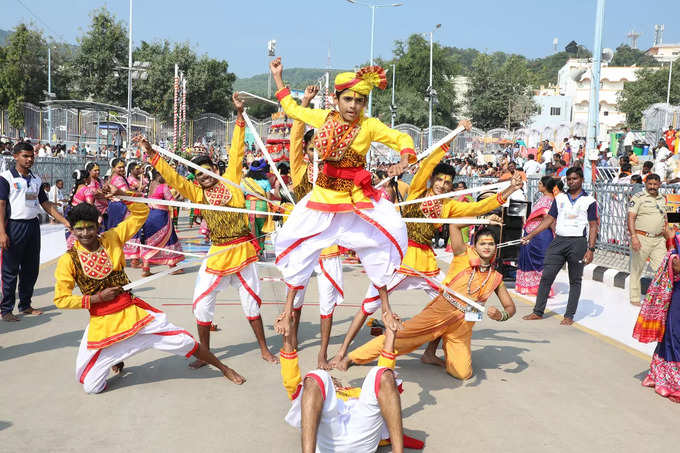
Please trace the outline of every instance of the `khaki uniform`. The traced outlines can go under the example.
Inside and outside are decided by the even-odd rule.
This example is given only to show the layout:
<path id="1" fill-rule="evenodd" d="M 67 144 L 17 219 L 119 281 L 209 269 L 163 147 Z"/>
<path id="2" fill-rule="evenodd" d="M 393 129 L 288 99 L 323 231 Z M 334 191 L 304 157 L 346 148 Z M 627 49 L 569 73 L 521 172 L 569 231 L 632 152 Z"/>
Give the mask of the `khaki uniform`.
<path id="1" fill-rule="evenodd" d="M 628 212 L 636 214 L 634 227 L 641 245 L 640 250 L 635 252 L 631 247 L 630 302 L 640 302 L 641 297 L 640 278 L 648 257 L 653 270 L 657 269 L 661 264 L 666 252 L 666 241 L 663 233 L 666 228 L 667 222 L 665 207 L 665 198 L 661 195 L 653 197 L 645 189 L 632 197 L 629 206 Z"/>

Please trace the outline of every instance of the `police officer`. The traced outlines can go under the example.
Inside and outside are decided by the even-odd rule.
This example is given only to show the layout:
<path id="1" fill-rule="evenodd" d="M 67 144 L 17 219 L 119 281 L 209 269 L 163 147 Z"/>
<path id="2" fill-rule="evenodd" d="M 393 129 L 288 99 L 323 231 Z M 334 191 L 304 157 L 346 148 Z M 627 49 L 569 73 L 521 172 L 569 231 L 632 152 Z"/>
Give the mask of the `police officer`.
<path id="1" fill-rule="evenodd" d="M 645 190 L 633 195 L 629 204 L 627 225 L 631 240 L 630 304 L 640 306 L 641 292 L 640 281 L 641 273 L 649 257 L 652 269 L 656 270 L 661 264 L 666 252 L 667 220 L 665 208 L 665 198 L 659 194 L 659 188 L 661 184 L 661 177 L 655 173 L 649 173 L 645 180 Z"/>
<path id="2" fill-rule="evenodd" d="M 15 295 L 18 277 L 19 283 L 19 309 L 21 313 L 38 315 L 43 313 L 30 305 L 34 286 L 38 276 L 40 260 L 40 226 L 38 218 L 41 206 L 49 214 L 68 228 L 68 222 L 58 211 L 56 205 L 50 202 L 41 187 L 41 179 L 30 171 L 34 161 L 34 151 L 31 143 L 19 142 L 13 148 L 15 167 L 0 173 L 0 233 L 2 292 L 2 300 L 0 304 L 0 312 L 4 321 L 20 321 L 12 312 L 15 305 Z"/>

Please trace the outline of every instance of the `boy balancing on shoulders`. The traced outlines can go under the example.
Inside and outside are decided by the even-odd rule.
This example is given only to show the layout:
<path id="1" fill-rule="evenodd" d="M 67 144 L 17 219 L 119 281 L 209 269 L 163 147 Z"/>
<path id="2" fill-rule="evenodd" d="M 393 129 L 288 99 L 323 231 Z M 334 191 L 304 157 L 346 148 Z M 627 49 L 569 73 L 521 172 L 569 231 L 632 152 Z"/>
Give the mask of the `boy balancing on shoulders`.
<path id="1" fill-rule="evenodd" d="M 317 128 L 314 144 L 324 165 L 311 192 L 300 200 L 284 225 L 279 231 L 275 242 L 276 262 L 289 289 L 283 315 L 275 325 L 277 332 L 286 334 L 291 327 L 293 318 L 293 303 L 296 293 L 306 285 L 323 249 L 335 244 L 356 251 L 368 277 L 378 289 L 383 312 L 391 314 L 386 287 L 395 269 L 399 267 L 407 247 L 407 237 L 405 224 L 390 202 L 381 198 L 381 194 L 371 185 L 371 173 L 365 169 L 367 152 L 372 142 L 380 142 L 401 153 L 402 161 L 390 169 L 391 174 L 399 174 L 416 159 L 412 140 L 409 135 L 389 128 L 375 118 L 366 118 L 363 111 L 372 87 L 386 88 L 385 70 L 376 66 L 364 68 L 355 73 L 340 73 L 335 80 L 335 94 L 337 110 L 312 109 L 298 106 L 283 83 L 281 61 L 278 57 L 269 64 L 278 90 L 277 96 L 287 116 Z M 388 319 L 394 329 L 399 327 L 390 315 Z"/>
<path id="2" fill-rule="evenodd" d="M 291 401 L 291 407 L 285 418 L 290 425 L 301 430 L 302 453 L 325 452 L 342 453 L 373 452 L 381 445 L 392 444 L 392 451 L 396 453 L 404 452 L 404 448 L 422 449 L 424 445 L 422 441 L 405 436 L 403 432 L 400 396 L 402 384 L 394 370 L 395 360 L 394 340 L 395 332 L 389 325 L 398 324 L 400 320 L 393 315 L 385 312 L 382 317 L 386 327 L 385 339 L 377 366 L 369 370 L 361 388 L 342 387 L 327 371 L 319 369 L 312 371 L 301 377 L 294 337 L 292 331 L 285 335 L 280 355 L 282 380 Z M 391 323 L 387 316 L 394 316 Z"/>
<path id="3" fill-rule="evenodd" d="M 170 323 L 164 313 L 121 288 L 130 282 L 124 270 L 125 260 L 123 245 L 142 227 L 150 211 L 146 205 L 138 203 L 127 203 L 130 216 L 115 227 L 99 235 L 99 212 L 94 205 L 83 203 L 69 211 L 68 219 L 76 239 L 74 246 L 59 259 L 55 273 L 56 284 L 54 301 L 57 308 L 72 309 L 87 309 L 90 313 L 90 320 L 82 338 L 76 362 L 76 377 L 87 393 L 100 393 L 106 389 L 109 370 L 116 374 L 123 370 L 123 360 L 146 349 L 153 348 L 187 357 L 193 356 L 216 367 L 229 379 L 239 385 L 246 380 L 236 372 L 219 361 L 205 345 L 196 342 L 188 332 Z M 128 193 L 114 188 L 113 195 L 128 195 Z M 76 283 L 83 295 L 72 295 Z"/>
<path id="4" fill-rule="evenodd" d="M 454 377 L 463 380 L 471 378 L 473 374 L 471 359 L 471 337 L 475 314 L 480 314 L 464 302 L 442 290 L 419 314 L 405 322 L 402 330 L 398 331 L 394 347 L 398 355 L 407 354 L 428 342 L 442 338 L 445 360 L 437 359 L 440 365 L 446 368 L 447 372 Z M 487 311 L 488 317 L 496 321 L 506 321 L 515 314 L 515 305 L 502 280 L 502 275 L 493 269 L 493 265 L 497 244 L 497 238 L 491 230 L 483 228 L 475 234 L 474 247 L 465 246 L 460 229 L 466 225 L 451 225 L 451 241 L 454 257 L 443 283 L 452 290 L 480 304 L 484 304 L 494 291 L 498 297 L 503 308 L 490 307 Z M 383 344 L 386 339 L 384 335 L 375 338 L 352 352 L 338 364 L 337 369 L 346 370 L 350 364 L 364 364 L 372 361 L 379 356 Z"/>
<path id="5" fill-rule="evenodd" d="M 206 210 L 201 211 L 210 232 L 211 247 L 208 253 L 213 254 L 225 248 L 230 250 L 205 260 L 199 269 L 193 296 L 193 311 L 196 318 L 200 343 L 210 348 L 210 335 L 218 293 L 229 286 L 237 286 L 244 313 L 256 337 L 263 360 L 278 364 L 278 359 L 270 352 L 266 342 L 261 314 L 260 282 L 256 267 L 257 255 L 256 238 L 252 235 L 247 214 L 243 213 Z M 196 172 L 197 185 L 180 175 L 154 150 L 145 138 L 136 139 L 149 157 L 150 162 L 170 187 L 174 188 L 184 197 L 194 203 L 241 208 L 245 208 L 245 194 L 239 189 L 228 185 L 205 173 Z M 229 156 L 229 161 L 224 177 L 237 185 L 241 184 L 244 152 L 245 123 L 242 116 L 243 102 L 236 91 L 232 97 L 237 113 Z M 206 154 L 192 159 L 195 164 L 217 173 L 219 169 Z M 196 360 L 189 366 L 198 368 L 206 364 Z"/>

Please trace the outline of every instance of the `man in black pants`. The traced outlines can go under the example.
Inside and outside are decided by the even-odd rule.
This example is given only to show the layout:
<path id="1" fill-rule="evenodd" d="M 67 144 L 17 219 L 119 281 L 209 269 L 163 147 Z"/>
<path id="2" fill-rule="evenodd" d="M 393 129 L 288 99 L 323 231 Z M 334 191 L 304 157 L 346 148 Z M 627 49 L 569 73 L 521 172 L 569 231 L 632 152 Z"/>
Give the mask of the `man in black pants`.
<path id="1" fill-rule="evenodd" d="M 566 172 L 568 192 L 556 196 L 548 213 L 536 229 L 522 239 L 522 244 L 526 246 L 533 237 L 550 227 L 554 221 L 556 236 L 549 246 L 544 259 L 544 267 L 537 294 L 535 306 L 532 313 L 522 318 L 526 320 L 537 320 L 542 319 L 550 289 L 562 266 L 567 262 L 570 286 L 567 307 L 561 325 L 571 325 L 579 302 L 584 265 L 592 262 L 598 230 L 598 216 L 596 200 L 582 189 L 583 179 L 583 172 L 581 168 L 573 167 Z M 588 230 L 588 239 L 585 238 Z"/>
<path id="2" fill-rule="evenodd" d="M 51 203 L 41 187 L 41 180 L 30 171 L 34 161 L 34 151 L 31 143 L 19 142 L 12 148 L 16 166 L 0 174 L 0 262 L 2 290 L 2 300 L 0 310 L 3 320 L 11 322 L 20 320 L 12 313 L 15 305 L 15 294 L 18 277 L 19 283 L 19 309 L 21 313 L 38 315 L 42 312 L 31 307 L 31 301 L 34 286 L 38 276 L 40 260 L 40 241 L 41 237 L 39 220 L 40 206 L 48 213 L 65 226 L 69 227 L 68 221 L 58 212 L 55 204 Z"/>

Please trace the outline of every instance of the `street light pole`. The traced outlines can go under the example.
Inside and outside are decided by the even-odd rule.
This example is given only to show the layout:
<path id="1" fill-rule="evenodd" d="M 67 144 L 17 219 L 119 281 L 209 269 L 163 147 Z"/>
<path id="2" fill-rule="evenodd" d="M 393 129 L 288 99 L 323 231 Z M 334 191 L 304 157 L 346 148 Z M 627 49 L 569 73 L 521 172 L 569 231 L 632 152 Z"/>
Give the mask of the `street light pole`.
<path id="1" fill-rule="evenodd" d="M 670 104 L 670 94 L 671 84 L 671 80 L 673 65 L 674 60 L 670 58 L 669 65 L 669 72 L 667 90 L 667 97 L 666 104 Z"/>
<path id="2" fill-rule="evenodd" d="M 591 84 L 589 106 L 587 131 L 586 154 L 585 159 L 586 181 L 594 181 L 592 164 L 597 160 L 597 143 L 599 136 L 599 103 L 600 81 L 600 75 L 602 51 L 602 39 L 604 22 L 605 0 L 597 0 L 596 16 L 594 40 Z"/>
<path id="3" fill-rule="evenodd" d="M 128 94 L 127 99 L 128 103 L 127 108 L 127 123 L 126 134 L 127 132 L 126 143 L 128 148 L 130 147 L 131 133 L 131 121 L 132 99 L 132 32 L 133 4 L 133 0 L 129 0 L 129 38 L 128 61 Z"/>
<path id="4" fill-rule="evenodd" d="M 363 5 L 369 7 L 371 10 L 371 32 L 370 55 L 370 65 L 372 66 L 374 63 L 374 37 L 375 15 L 375 9 L 383 7 L 396 7 L 404 5 L 401 3 L 383 4 L 381 5 L 365 3 L 354 0 L 347 0 L 349 3 Z M 368 104 L 368 108 L 367 113 L 369 117 L 372 116 L 372 91 L 369 95 Z"/>
<path id="5" fill-rule="evenodd" d="M 52 94 L 51 86 L 51 49 L 48 45 L 48 97 Z M 50 143 L 52 139 L 52 113 L 51 104 L 48 104 L 48 143 Z"/>
<path id="6" fill-rule="evenodd" d="M 429 101 L 428 128 L 428 147 L 430 147 L 432 143 L 432 124 L 433 102 L 434 93 L 433 82 L 433 34 L 435 30 L 441 27 L 441 24 L 437 24 L 434 29 L 430 31 L 430 56 L 429 79 L 428 95 Z"/>

